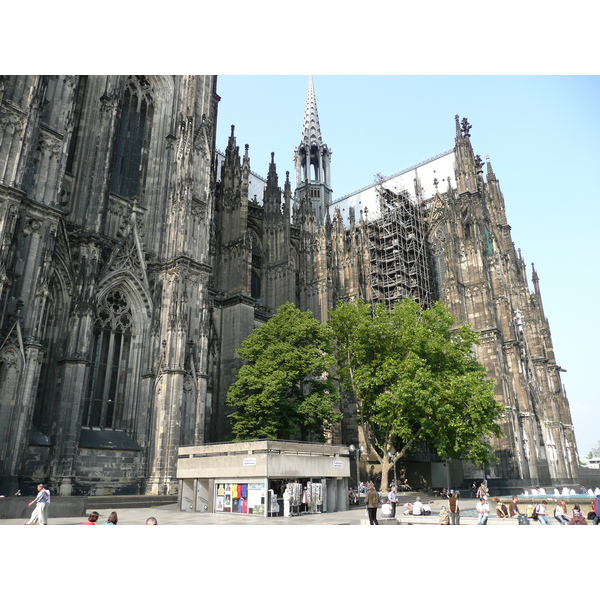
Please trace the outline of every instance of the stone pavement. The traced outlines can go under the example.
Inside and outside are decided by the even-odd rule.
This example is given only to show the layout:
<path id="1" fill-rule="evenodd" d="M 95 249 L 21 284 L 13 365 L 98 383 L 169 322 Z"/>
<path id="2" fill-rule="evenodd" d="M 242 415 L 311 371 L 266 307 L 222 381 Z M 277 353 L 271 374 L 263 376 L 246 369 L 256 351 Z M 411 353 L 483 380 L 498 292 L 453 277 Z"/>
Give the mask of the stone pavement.
<path id="1" fill-rule="evenodd" d="M 120 525 L 144 525 L 147 517 L 154 516 L 160 525 L 323 525 L 369 525 L 364 505 L 347 511 L 317 514 L 309 514 L 288 518 L 282 517 L 269 517 L 224 513 L 191 513 L 179 511 L 176 504 L 147 508 L 116 508 Z M 423 493 L 404 493 L 398 497 L 397 513 L 402 525 L 438 525 L 438 517 L 441 506 L 448 504 L 445 499 Z M 419 494 L 422 502 L 431 502 L 432 516 L 402 516 L 404 509 L 402 505 L 407 502 L 413 503 Z M 477 519 L 475 508 L 478 500 L 469 498 L 461 498 L 461 525 L 476 525 Z M 49 518 L 48 525 L 83 525 L 88 517 Z M 516 519 L 502 520 L 491 514 L 487 525 L 517 525 Z M 28 519 L 0 519 L 0 525 L 21 525 Z M 113 508 L 99 509 L 100 516 L 97 524 L 103 524 Z M 377 517 L 381 517 L 380 510 Z"/>

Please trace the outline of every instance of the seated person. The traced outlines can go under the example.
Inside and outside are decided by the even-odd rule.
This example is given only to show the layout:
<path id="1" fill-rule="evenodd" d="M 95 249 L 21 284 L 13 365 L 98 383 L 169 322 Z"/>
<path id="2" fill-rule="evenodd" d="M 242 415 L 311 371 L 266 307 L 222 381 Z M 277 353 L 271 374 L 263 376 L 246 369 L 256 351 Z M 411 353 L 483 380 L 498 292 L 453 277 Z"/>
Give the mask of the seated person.
<path id="1" fill-rule="evenodd" d="M 382 505 L 381 509 L 381 513 L 383 517 L 391 517 L 391 505 L 388 499 L 386 502 Z"/>
<path id="2" fill-rule="evenodd" d="M 412 514 L 416 516 L 420 516 L 422 513 L 423 505 L 420 500 L 420 496 L 418 496 L 415 502 L 412 507 Z"/>
<path id="3" fill-rule="evenodd" d="M 448 525 L 450 524 L 449 515 L 445 506 L 442 506 L 440 510 L 439 517 L 439 524 L 442 525 Z"/>
<path id="4" fill-rule="evenodd" d="M 495 512 L 496 516 L 503 519 L 509 517 L 508 509 L 504 503 L 500 501 L 499 497 L 495 497 L 494 502 L 496 503 L 496 507 Z"/>
<path id="5" fill-rule="evenodd" d="M 518 503 L 518 496 L 513 494 L 512 499 L 512 500 L 509 506 L 509 517 L 513 517 L 516 515 L 521 515 L 521 513 L 517 505 Z"/>
<path id="6" fill-rule="evenodd" d="M 422 508 L 422 514 L 426 516 L 430 516 L 431 514 L 431 507 L 429 502 L 425 504 L 424 504 Z"/>

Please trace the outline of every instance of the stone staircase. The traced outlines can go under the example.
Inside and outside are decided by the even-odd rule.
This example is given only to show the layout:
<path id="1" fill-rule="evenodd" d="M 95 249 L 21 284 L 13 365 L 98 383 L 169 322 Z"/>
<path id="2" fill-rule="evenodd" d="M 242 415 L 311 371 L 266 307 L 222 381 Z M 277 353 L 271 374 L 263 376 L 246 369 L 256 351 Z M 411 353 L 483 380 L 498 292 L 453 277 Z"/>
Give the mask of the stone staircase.
<path id="1" fill-rule="evenodd" d="M 86 511 L 101 510 L 105 511 L 109 509 L 114 510 L 129 508 L 146 508 L 160 506 L 177 503 L 178 498 L 177 495 L 113 495 L 109 496 L 88 496 L 86 499 Z"/>

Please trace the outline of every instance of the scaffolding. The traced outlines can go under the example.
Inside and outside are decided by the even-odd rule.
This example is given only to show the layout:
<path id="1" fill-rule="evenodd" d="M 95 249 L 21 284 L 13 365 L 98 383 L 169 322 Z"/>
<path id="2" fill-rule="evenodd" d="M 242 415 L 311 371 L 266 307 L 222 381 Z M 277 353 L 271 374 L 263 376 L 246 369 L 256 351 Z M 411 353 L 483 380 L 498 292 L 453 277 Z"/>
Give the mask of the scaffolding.
<path id="1" fill-rule="evenodd" d="M 378 189 L 380 208 L 380 216 L 368 224 L 369 255 L 370 265 L 370 284 L 373 303 L 385 302 L 388 308 L 398 301 L 411 296 L 426 308 L 432 305 L 434 299 L 429 254 L 427 250 L 426 225 L 423 211 L 417 201 L 411 198 L 407 191 L 394 192 L 380 185 Z"/>

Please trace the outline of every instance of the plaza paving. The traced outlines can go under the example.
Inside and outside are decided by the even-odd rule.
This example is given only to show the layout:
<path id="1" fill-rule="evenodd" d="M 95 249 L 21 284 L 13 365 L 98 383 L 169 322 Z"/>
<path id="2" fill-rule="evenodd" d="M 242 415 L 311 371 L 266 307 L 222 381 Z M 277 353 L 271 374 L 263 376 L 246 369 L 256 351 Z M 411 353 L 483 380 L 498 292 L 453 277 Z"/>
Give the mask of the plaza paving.
<path id="1" fill-rule="evenodd" d="M 307 514 L 287 518 L 282 516 L 268 517 L 226 513 L 191 513 L 179 511 L 177 504 L 172 504 L 158 507 L 138 508 L 104 508 L 97 511 L 101 514 L 97 524 L 103 524 L 112 510 L 118 512 L 118 525 L 144 525 L 148 516 L 154 516 L 160 525 L 235 525 L 254 526 L 267 525 L 271 526 L 326 525 L 363 525 L 368 523 L 364 506 L 354 507 L 346 511 L 315 514 Z M 431 502 L 432 516 L 402 516 L 404 509 L 402 505 L 407 502 L 413 503 L 417 496 L 416 492 L 399 495 L 396 516 L 400 518 L 400 525 L 439 525 L 439 511 L 442 505 L 447 506 L 447 500 L 423 493 L 419 494 L 422 502 Z M 476 525 L 477 519 L 475 508 L 478 500 L 470 498 L 461 498 L 461 525 Z M 48 519 L 48 525 L 83 525 L 88 517 L 61 517 Z M 491 514 L 487 525 L 517 525 L 516 519 L 502 520 Z M 21 525 L 28 519 L 0 519 L 0 525 Z M 380 509 L 377 518 L 381 517 Z M 526 510 L 523 505 L 521 511 Z"/>

